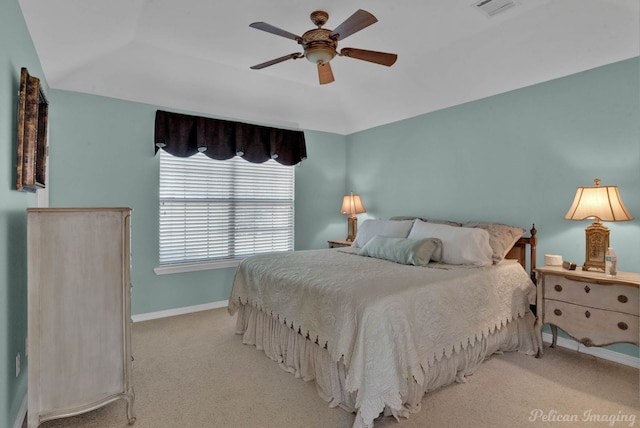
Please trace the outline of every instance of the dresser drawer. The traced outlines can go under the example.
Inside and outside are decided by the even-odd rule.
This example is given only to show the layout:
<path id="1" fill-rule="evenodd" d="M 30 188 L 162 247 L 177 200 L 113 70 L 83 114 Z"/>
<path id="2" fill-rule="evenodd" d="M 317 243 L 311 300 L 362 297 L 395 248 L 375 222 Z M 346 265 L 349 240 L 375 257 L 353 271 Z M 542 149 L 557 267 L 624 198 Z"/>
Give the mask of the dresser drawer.
<path id="1" fill-rule="evenodd" d="M 639 344 L 640 327 L 639 329 L 640 317 L 629 314 L 609 311 L 553 300 L 546 300 L 544 310 L 544 322 L 555 325 L 582 343 L 588 346 L 600 346 L 620 342 Z"/>
<path id="2" fill-rule="evenodd" d="M 640 299 L 640 295 L 637 287 L 611 283 L 600 283 L 596 280 L 579 278 L 571 279 L 564 276 L 554 275 L 545 275 L 544 286 L 544 298 L 574 303 L 580 305 L 620 312 L 637 316 L 639 315 Z"/>

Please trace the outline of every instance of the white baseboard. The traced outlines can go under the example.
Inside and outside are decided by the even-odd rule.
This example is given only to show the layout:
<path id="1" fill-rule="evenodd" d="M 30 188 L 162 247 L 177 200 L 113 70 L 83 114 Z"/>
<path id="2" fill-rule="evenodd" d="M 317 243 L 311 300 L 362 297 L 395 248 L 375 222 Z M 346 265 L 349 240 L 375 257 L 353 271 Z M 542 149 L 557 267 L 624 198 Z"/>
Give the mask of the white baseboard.
<path id="1" fill-rule="evenodd" d="M 569 349 L 582 353 L 592 355 L 604 359 L 618 363 L 636 368 L 640 368 L 640 358 L 613 351 L 605 348 L 595 347 L 587 347 L 571 339 L 558 336 L 557 341 L 557 346 L 563 347 Z M 550 344 L 552 341 L 552 334 L 544 332 L 543 335 L 543 341 Z"/>
<path id="2" fill-rule="evenodd" d="M 22 403 L 18 412 L 16 419 L 14 423 L 13 428 L 21 428 L 26 417 L 27 413 L 27 394 L 25 394 L 24 399 L 23 397 Z"/>
<path id="3" fill-rule="evenodd" d="M 221 301 L 191 306 L 172 309 L 135 315 L 131 316 L 133 323 L 138 322 L 174 316 L 192 313 L 207 310 L 220 308 L 228 306 L 228 300 Z"/>

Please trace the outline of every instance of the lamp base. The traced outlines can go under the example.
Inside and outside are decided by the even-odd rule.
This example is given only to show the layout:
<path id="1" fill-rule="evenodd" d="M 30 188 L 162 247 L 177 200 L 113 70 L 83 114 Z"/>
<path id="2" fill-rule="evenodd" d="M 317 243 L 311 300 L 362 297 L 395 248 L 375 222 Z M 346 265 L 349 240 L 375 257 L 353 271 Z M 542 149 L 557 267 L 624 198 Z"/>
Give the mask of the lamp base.
<path id="1" fill-rule="evenodd" d="M 609 245 L 609 241 L 610 233 L 609 229 L 597 220 L 585 229 L 586 241 L 586 251 L 585 260 L 583 268 L 585 270 L 604 272 L 605 270 L 605 255 Z"/>
<path id="2" fill-rule="evenodd" d="M 357 233 L 357 218 L 355 214 L 353 214 L 348 216 L 348 235 L 346 239 L 347 241 L 352 242 L 354 241 Z"/>

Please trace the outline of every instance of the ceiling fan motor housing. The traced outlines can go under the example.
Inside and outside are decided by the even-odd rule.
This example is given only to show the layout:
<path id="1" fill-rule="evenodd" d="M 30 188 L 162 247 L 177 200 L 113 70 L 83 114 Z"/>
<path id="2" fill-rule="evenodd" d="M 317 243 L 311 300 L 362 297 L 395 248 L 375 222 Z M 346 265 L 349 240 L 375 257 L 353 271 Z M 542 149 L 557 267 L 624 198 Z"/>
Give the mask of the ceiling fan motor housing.
<path id="1" fill-rule="evenodd" d="M 311 62 L 315 64 L 324 64 L 330 62 L 337 53 L 336 49 L 338 43 L 330 37 L 331 30 L 319 28 L 307 31 L 302 36 L 302 45 L 305 53 L 305 57 Z"/>

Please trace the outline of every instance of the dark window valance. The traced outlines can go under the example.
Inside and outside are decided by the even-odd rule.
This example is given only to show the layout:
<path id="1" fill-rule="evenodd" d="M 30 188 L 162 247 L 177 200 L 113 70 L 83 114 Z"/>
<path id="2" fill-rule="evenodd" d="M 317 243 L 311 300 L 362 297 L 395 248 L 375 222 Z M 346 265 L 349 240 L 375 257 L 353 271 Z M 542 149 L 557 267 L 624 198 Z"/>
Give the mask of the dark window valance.
<path id="1" fill-rule="evenodd" d="M 237 155 L 248 161 L 255 163 L 261 163 L 273 158 L 282 165 L 294 165 L 306 158 L 306 148 L 304 135 L 303 131 L 295 131 L 223 120 L 174 113 L 158 110 L 155 119 L 155 153 L 160 148 L 177 157 L 188 157 L 200 152 L 213 159 L 220 160 L 227 160 Z"/>

